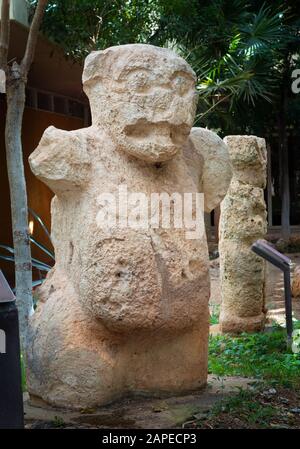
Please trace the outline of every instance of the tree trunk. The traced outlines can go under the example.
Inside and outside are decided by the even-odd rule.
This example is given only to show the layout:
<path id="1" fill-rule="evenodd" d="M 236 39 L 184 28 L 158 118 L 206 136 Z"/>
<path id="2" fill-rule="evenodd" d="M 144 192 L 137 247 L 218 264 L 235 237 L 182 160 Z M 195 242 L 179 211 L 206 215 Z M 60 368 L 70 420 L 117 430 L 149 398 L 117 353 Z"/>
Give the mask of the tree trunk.
<path id="1" fill-rule="evenodd" d="M 30 239 L 28 225 L 28 215 L 27 198 L 21 138 L 22 132 L 22 121 L 25 104 L 25 81 L 20 72 L 20 66 L 15 62 L 8 72 L 7 89 L 7 110 L 5 134 L 7 166 L 10 190 L 11 213 L 12 219 L 13 239 L 15 254 L 15 272 L 16 298 L 20 319 L 20 326 L 21 342 L 24 349 L 25 346 L 28 320 L 32 307 L 32 275 L 31 256 Z"/>
<path id="2" fill-rule="evenodd" d="M 20 332 L 22 346 L 25 350 L 29 316 L 32 309 L 32 269 L 30 239 L 28 225 L 28 217 L 27 196 L 23 160 L 21 137 L 22 133 L 22 122 L 25 105 L 25 89 L 28 73 L 33 60 L 40 26 L 48 0 L 38 0 L 32 22 L 30 27 L 24 56 L 20 65 L 16 61 L 12 64 L 7 60 L 10 38 L 10 0 L 2 0 L 1 11 L 0 44 L 0 68 L 6 75 L 6 92 L 7 110 L 5 130 L 5 138 L 8 176 L 9 180 L 12 222 L 15 263 L 16 300 L 19 312 Z"/>
<path id="3" fill-rule="evenodd" d="M 272 155 L 271 148 L 269 143 L 267 143 L 267 203 L 268 223 L 268 227 L 272 227 L 273 225 L 273 207 L 272 200 L 273 202 L 272 175 L 272 163 L 271 159 Z"/>
<path id="4" fill-rule="evenodd" d="M 290 197 L 289 174 L 288 148 L 287 142 L 282 145 L 282 187 L 281 194 L 282 202 L 281 217 L 282 235 L 283 239 L 287 242 L 289 241 L 291 231 L 290 230 Z"/>
<path id="5" fill-rule="evenodd" d="M 286 69 L 283 78 L 283 82 L 281 90 L 281 102 L 279 116 L 279 151 L 280 173 L 281 206 L 281 221 L 282 237 L 284 241 L 288 241 L 290 237 L 290 197 L 289 174 L 289 160 L 288 145 L 286 124 L 288 89 L 289 84 L 288 71 L 288 59 L 286 59 Z"/>

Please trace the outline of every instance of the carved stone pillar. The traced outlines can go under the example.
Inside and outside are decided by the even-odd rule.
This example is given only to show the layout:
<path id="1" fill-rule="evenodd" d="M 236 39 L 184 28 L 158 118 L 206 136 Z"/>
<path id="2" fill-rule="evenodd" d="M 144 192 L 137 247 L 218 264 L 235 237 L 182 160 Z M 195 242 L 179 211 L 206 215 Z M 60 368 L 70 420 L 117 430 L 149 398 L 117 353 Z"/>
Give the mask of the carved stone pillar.
<path id="1" fill-rule="evenodd" d="M 263 329 L 265 321 L 264 298 L 264 261 L 252 252 L 250 248 L 252 243 L 258 239 L 264 238 L 267 230 L 266 209 L 264 198 L 264 189 L 266 185 L 266 147 L 264 139 L 253 136 L 229 136 L 224 139 L 228 147 L 233 169 L 233 177 L 228 191 L 221 205 L 220 234 L 219 248 L 220 252 L 220 268 L 222 300 L 220 319 L 220 330 L 225 333 L 238 333 L 246 331 L 257 331 Z"/>

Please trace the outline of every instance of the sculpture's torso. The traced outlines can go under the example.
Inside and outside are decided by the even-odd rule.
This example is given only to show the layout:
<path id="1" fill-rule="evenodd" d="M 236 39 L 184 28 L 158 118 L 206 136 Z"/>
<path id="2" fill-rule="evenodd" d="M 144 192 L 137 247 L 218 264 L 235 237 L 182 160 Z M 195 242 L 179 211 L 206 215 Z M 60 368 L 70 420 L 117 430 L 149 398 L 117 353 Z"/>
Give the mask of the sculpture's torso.
<path id="1" fill-rule="evenodd" d="M 98 129 L 89 128 L 85 131 L 86 151 L 93 165 L 86 188 L 79 192 L 71 192 L 54 198 L 52 208 L 53 216 L 52 231 L 57 258 L 60 262 L 56 268 L 65 271 L 74 282 L 75 290 L 83 309 L 100 319 L 104 325 L 113 330 L 124 331 L 131 329 L 183 328 L 192 326 L 199 318 L 203 306 L 208 300 L 206 287 L 204 292 L 201 286 L 207 285 L 207 248 L 205 235 L 200 239 L 186 239 L 186 229 L 174 229 L 172 221 L 169 229 L 160 226 L 157 230 L 152 227 L 140 229 L 122 228 L 117 222 L 114 228 L 104 229 L 100 227 L 97 218 L 101 205 L 99 199 L 102 193 L 112 193 L 118 201 L 120 187 L 127 190 L 128 199 L 131 193 L 143 193 L 149 198 L 152 193 L 167 193 L 171 196 L 175 192 L 184 197 L 184 193 L 191 193 L 195 195 L 199 188 L 194 181 L 185 160 L 183 152 L 168 162 L 157 164 L 142 163 L 134 158 L 116 150 L 108 138 Z M 128 202 L 128 216 L 134 215 L 134 204 Z M 202 213 L 197 219 L 204 221 Z"/>

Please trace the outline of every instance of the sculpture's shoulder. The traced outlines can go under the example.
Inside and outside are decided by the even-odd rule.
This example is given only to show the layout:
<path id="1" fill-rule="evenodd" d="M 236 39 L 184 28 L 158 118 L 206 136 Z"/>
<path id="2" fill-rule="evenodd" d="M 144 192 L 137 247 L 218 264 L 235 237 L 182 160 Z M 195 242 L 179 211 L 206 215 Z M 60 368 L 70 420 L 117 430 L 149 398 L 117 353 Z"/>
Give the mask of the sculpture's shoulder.
<path id="1" fill-rule="evenodd" d="M 187 143 L 184 147 L 183 152 L 185 160 L 188 165 L 192 165 L 193 167 L 198 166 L 198 172 L 206 165 L 212 160 L 216 159 L 221 160 L 219 159 L 229 160 L 229 156 L 227 147 L 223 140 L 214 132 L 204 128 L 198 127 L 193 127 L 190 132 L 190 134 Z"/>
<path id="2" fill-rule="evenodd" d="M 200 191 L 200 187 L 204 164 L 204 159 L 200 152 L 198 152 L 191 138 L 191 134 L 190 134 L 183 148 L 182 154 L 184 163 L 198 190 Z"/>
<path id="3" fill-rule="evenodd" d="M 215 133 L 207 129 L 198 127 L 193 127 L 190 132 L 189 137 L 183 148 L 183 155 L 190 172 L 197 183 L 201 182 L 204 172 L 204 167 L 208 165 L 211 159 L 220 158 L 228 159 L 228 153 L 226 145 L 220 137 Z"/>
<path id="4" fill-rule="evenodd" d="M 205 162 L 209 159 L 218 158 L 218 159 L 222 158 L 229 161 L 229 155 L 227 146 L 221 138 L 214 132 L 208 129 L 199 127 L 192 127 L 189 137 L 193 144 L 196 152 L 204 158 Z"/>
<path id="5" fill-rule="evenodd" d="M 202 167 L 198 169 L 199 175 L 200 190 L 204 193 L 205 211 L 209 212 L 217 206 L 223 198 L 226 193 L 229 186 L 232 174 L 230 159 L 228 149 L 223 140 L 214 132 L 203 128 L 195 127 L 191 130 L 184 154 L 186 160 L 188 165 L 194 164 L 192 169 L 195 173 L 195 166 Z"/>
<path id="6" fill-rule="evenodd" d="M 44 132 L 37 147 L 29 157 L 29 162 L 34 173 L 36 174 L 34 170 L 40 159 L 52 161 L 59 159 L 63 159 L 67 161 L 69 157 L 74 156 L 78 151 L 82 154 L 82 149 L 84 149 L 86 145 L 87 137 L 89 133 L 89 129 L 87 128 L 79 129 L 70 131 L 57 128 L 53 126 L 49 126 Z"/>
<path id="7" fill-rule="evenodd" d="M 71 187 L 72 185 L 76 186 L 83 185 L 88 176 L 88 172 L 90 164 L 90 157 L 88 151 L 88 137 L 90 133 L 89 128 L 86 128 L 70 131 L 59 129 L 53 126 L 49 126 L 44 132 L 38 146 L 29 157 L 29 162 L 32 172 L 52 189 L 55 193 L 59 190 L 61 191 Z"/>

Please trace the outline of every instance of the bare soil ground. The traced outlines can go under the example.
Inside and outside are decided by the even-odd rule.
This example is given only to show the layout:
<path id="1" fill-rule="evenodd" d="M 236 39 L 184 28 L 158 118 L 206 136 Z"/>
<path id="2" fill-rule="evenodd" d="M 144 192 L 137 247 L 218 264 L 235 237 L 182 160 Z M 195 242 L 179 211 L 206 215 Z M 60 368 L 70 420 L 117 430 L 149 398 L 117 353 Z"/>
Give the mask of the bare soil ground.
<path id="1" fill-rule="evenodd" d="M 180 428 L 187 422 L 195 420 L 195 415 L 202 413 L 207 413 L 218 401 L 228 397 L 241 388 L 246 390 L 251 387 L 253 380 L 239 377 L 231 377 L 219 378 L 210 374 L 206 389 L 185 396 L 153 399 L 143 397 L 126 399 L 94 410 L 84 410 L 77 412 L 53 408 L 44 404 L 42 408 L 31 405 L 28 397 L 25 398 L 25 416 L 26 428 L 30 429 L 35 428 L 49 429 L 54 428 L 102 428 L 109 429 L 126 428 L 157 429 Z"/>
<path id="2" fill-rule="evenodd" d="M 224 406 L 219 408 L 219 414 L 208 416 L 201 421 L 195 421 L 191 427 L 203 429 L 259 429 L 263 428 L 286 429 L 300 429 L 300 393 L 292 390 L 283 388 L 277 389 L 271 388 L 263 392 L 259 392 L 248 399 L 239 401 L 239 404 L 232 404 L 230 408 Z"/>

